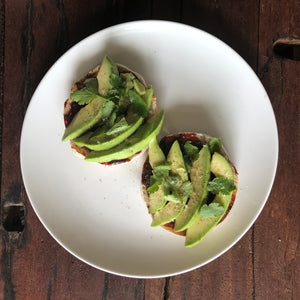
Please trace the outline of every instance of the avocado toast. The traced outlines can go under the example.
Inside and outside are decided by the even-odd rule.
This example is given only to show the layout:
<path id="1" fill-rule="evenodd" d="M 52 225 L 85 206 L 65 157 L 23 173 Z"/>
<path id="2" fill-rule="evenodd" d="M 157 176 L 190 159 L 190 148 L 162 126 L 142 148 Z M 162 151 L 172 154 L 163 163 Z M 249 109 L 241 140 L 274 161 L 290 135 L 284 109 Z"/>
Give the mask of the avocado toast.
<path id="1" fill-rule="evenodd" d="M 185 236 L 185 247 L 191 247 L 197 244 L 219 223 L 226 217 L 234 202 L 237 190 L 237 172 L 224 150 L 219 139 L 196 133 L 177 133 L 163 138 L 158 145 L 155 138 L 149 145 L 149 154 L 144 164 L 142 175 L 142 185 L 144 197 L 152 220 L 151 226 L 160 226 L 176 234 Z"/>
<path id="2" fill-rule="evenodd" d="M 88 161 L 110 164 L 125 162 L 130 160 L 148 146 L 150 140 L 155 137 L 160 131 L 164 117 L 164 111 L 157 112 L 156 98 L 153 92 L 152 86 L 146 84 L 143 78 L 137 73 L 122 65 L 115 63 L 109 56 L 105 56 L 101 64 L 92 70 L 72 86 L 70 97 L 65 101 L 64 108 L 64 118 L 65 130 L 61 141 L 70 141 L 71 147 L 75 153 L 79 153 Z"/>

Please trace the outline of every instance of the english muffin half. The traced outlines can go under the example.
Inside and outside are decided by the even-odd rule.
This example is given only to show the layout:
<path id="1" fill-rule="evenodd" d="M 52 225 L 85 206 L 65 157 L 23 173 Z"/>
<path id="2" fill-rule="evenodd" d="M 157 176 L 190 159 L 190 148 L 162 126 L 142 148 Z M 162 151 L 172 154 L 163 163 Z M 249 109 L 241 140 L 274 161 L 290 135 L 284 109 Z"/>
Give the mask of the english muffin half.
<path id="1" fill-rule="evenodd" d="M 221 143 L 220 139 L 211 137 L 205 134 L 185 132 L 164 136 L 158 145 L 156 138 L 152 140 L 149 146 L 149 153 L 144 164 L 142 174 L 142 184 L 143 196 L 152 220 L 151 226 L 160 226 L 174 233 L 185 237 L 185 246 L 190 247 L 199 243 L 214 227 L 225 219 L 234 203 L 236 196 L 238 182 L 236 169 L 230 160 Z"/>
<path id="2" fill-rule="evenodd" d="M 141 75 L 125 66 L 114 62 L 110 57 L 105 56 L 101 64 L 97 66 L 74 84 L 71 89 L 70 97 L 65 101 L 63 115 L 64 119 L 65 129 L 62 140 L 70 142 L 73 152 L 81 155 L 85 160 L 105 164 L 123 163 L 129 161 L 147 147 L 151 139 L 159 133 L 164 119 L 164 111 L 158 112 L 156 98 L 151 85 L 147 85 L 145 81 Z"/>

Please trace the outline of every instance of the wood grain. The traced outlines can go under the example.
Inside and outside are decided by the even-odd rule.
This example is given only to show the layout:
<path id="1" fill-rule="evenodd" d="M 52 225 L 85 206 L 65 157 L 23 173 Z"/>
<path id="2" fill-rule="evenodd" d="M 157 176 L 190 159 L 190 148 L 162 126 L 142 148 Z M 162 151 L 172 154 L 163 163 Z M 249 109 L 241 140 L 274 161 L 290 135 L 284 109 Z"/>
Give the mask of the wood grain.
<path id="1" fill-rule="evenodd" d="M 258 23 L 259 1 L 255 0 L 245 1 L 207 1 L 195 0 L 193 1 L 183 1 L 182 12 L 183 13 L 182 22 L 196 27 L 212 34 L 226 43 L 241 55 L 256 72 L 257 57 Z"/>
<path id="2" fill-rule="evenodd" d="M 300 37 L 300 1 L 289 1 L 285 3 L 278 1 L 261 1 L 259 41 L 259 60 L 258 73 L 270 97 L 277 120 L 279 139 L 279 155 L 278 168 L 274 186 L 268 201 L 261 215 L 255 225 L 255 265 L 256 299 L 300 299 L 299 285 L 300 255 L 299 249 L 300 243 L 300 228 L 299 224 L 300 206 L 295 203 L 299 200 L 300 188 L 298 177 L 300 161 L 300 141 L 299 137 L 300 127 L 299 101 L 300 91 L 299 81 L 300 77 L 300 66 L 299 62 L 282 58 L 275 55 L 272 50 L 272 45 L 275 40 L 281 37 Z"/>
<path id="3" fill-rule="evenodd" d="M 2 128 L 1 163 L 1 221 L 2 250 L 1 255 L 2 261 L 1 268 L 1 272 L 3 280 L 3 289 L 2 294 L 4 299 L 14 299 L 16 292 L 13 271 L 15 264 L 14 256 L 16 248 L 24 246 L 24 239 L 25 235 L 21 233 L 7 231 L 3 227 L 4 221 L 4 207 L 16 204 L 23 204 L 21 197 L 21 189 L 22 183 L 19 162 L 19 145 L 20 133 L 23 116 L 23 105 L 25 62 L 22 53 L 21 39 L 22 39 L 21 33 L 24 25 L 23 20 L 26 16 L 26 4 L 24 3 L 15 6 L 6 4 L 2 6 L 1 17 L 4 13 L 5 26 L 3 50 L 4 51 L 4 62 L 2 71 L 3 81 L 2 90 L 3 96 L 1 105 L 2 109 Z M 18 32 L 18 38 L 12 34 L 12 32 Z M 17 14 L 20 19 L 14 19 Z M 5 56 L 6 53 L 12 54 Z"/>
<path id="4" fill-rule="evenodd" d="M 5 1 L 1 0 L 0 3 L 0 59 L 1 57 L 0 64 L 0 132 L 2 132 L 3 116 L 4 89 L 4 64 L 5 42 Z M 0 268 L 1 272 L 0 289 L 0 294 L 3 298 L 5 294 L 5 290 L 7 286 L 6 279 L 9 276 L 6 276 L 7 271 L 8 261 L 5 255 L 7 252 L 5 248 L 4 239 L 3 237 L 5 233 L 2 225 L 3 221 L 2 214 L 3 209 L 2 208 L 2 196 L 1 198 L 1 207 L 0 211 L 1 215 L 1 225 L 0 223 L 1 241 L 0 245 L 1 261 L 5 262 L 1 264 Z M 0 156 L 2 162 L 2 134 L 0 134 L 0 143 L 1 147 Z M 2 174 L 2 164 L 0 164 L 0 169 Z"/>
<path id="5" fill-rule="evenodd" d="M 300 127 L 299 123 L 300 63 L 275 56 L 272 49 L 273 42 L 280 37 L 300 37 L 300 3 L 296 0 L 286 1 L 260 0 L 238 1 L 185 0 L 163 1 L 151 0 L 87 1 L 69 0 L 44 1 L 40 0 L 10 1 L 0 0 L 0 94 L 1 226 L 1 262 L 0 299 L 174 299 L 300 299 L 300 287 L 297 281 L 300 275 L 299 227 L 300 204 L 298 200 L 300 192 L 298 176 L 299 172 Z M 116 276 L 96 269 L 78 260 L 61 247 L 41 225 L 28 201 L 22 182 L 19 158 L 19 143 L 23 119 L 32 94 L 45 73 L 62 54 L 75 44 L 87 36 L 109 26 L 129 21 L 142 19 L 160 19 L 180 22 L 191 25 L 211 33 L 225 42 L 239 53 L 260 77 L 270 97 L 277 121 L 280 143 L 279 163 L 275 183 L 266 206 L 255 224 L 233 248 L 217 259 L 203 267 L 184 274 L 167 278 L 141 280 Z M 4 208 L 10 205 L 23 205 L 25 209 L 24 229 L 19 232 L 4 228 Z"/>
<path id="6" fill-rule="evenodd" d="M 252 299 L 253 286 L 252 285 L 252 257 L 251 232 L 248 232 L 244 238 L 234 247 L 216 260 L 201 268 L 188 273 L 171 278 L 169 290 L 170 290 L 170 299 L 176 299 L 176 295 L 181 295 L 182 299 Z"/>

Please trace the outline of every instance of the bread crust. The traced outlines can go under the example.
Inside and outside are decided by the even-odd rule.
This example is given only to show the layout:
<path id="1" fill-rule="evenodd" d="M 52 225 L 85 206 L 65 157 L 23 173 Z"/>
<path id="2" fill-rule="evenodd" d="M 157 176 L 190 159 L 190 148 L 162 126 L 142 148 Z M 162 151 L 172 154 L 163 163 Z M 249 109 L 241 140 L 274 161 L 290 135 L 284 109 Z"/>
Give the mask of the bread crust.
<path id="1" fill-rule="evenodd" d="M 160 145 L 166 156 L 171 146 L 173 141 L 178 140 L 181 145 L 186 141 L 191 140 L 196 146 L 200 147 L 206 144 L 210 141 L 212 137 L 208 135 L 200 133 L 185 132 L 183 133 L 177 133 L 166 136 L 161 139 Z M 147 207 L 149 213 L 153 217 L 149 210 L 149 195 L 147 189 L 150 185 L 150 177 L 152 174 L 152 168 L 149 162 L 149 155 L 147 155 L 144 164 L 142 174 L 142 196 L 144 200 Z M 234 174 L 234 182 L 237 187 L 238 185 L 238 174 L 236 168 L 230 160 L 226 151 L 223 146 L 220 152 L 227 160 L 230 164 L 233 170 Z M 163 228 L 177 235 L 185 236 L 187 231 L 175 232 L 174 229 L 175 222 L 171 222 L 160 226 Z M 230 203 L 224 215 L 218 224 L 220 224 L 226 217 L 230 211 L 233 205 L 236 198 L 237 188 L 236 188 L 232 195 Z M 168 139 L 167 144 L 167 148 L 164 144 L 164 140 Z"/>
<path id="2" fill-rule="evenodd" d="M 64 102 L 63 116 L 65 127 L 69 125 L 76 114 L 82 107 L 70 97 Z M 70 94 L 77 90 L 84 88 L 84 81 L 89 78 L 95 78 L 99 71 L 101 65 L 97 65 L 94 69 L 91 70 L 79 80 L 71 87 Z M 73 140 L 70 140 L 70 145 L 74 154 L 83 158 L 84 158 L 92 151 L 86 147 L 81 147 L 75 144 Z M 143 77 L 138 73 L 121 64 L 116 64 L 120 73 L 128 72 L 133 73 L 140 82 L 146 87 L 148 87 Z M 109 162 L 107 163 L 103 163 L 101 164 L 109 165 L 123 163 L 130 161 L 133 158 L 142 152 L 138 152 L 127 159 Z M 151 106 L 149 113 L 151 115 L 157 112 L 157 103 L 155 95 L 153 95 Z"/>

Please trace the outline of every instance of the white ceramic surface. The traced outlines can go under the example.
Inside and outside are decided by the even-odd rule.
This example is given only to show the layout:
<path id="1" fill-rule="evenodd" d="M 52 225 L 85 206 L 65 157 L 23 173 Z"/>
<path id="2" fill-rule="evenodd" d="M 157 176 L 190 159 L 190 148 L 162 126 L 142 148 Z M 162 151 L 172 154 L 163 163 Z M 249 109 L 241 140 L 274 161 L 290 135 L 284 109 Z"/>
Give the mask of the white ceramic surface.
<path id="1" fill-rule="evenodd" d="M 202 266 L 225 252 L 241 238 L 259 215 L 268 197 L 276 172 L 278 153 L 278 138 L 275 118 L 267 93 L 253 71 L 239 55 L 218 39 L 202 31 L 182 24 L 160 21 L 138 21 L 119 25 L 100 31 L 85 39 L 73 47 L 56 62 L 43 79 L 34 94 L 28 108 L 23 125 L 21 141 L 21 165 L 23 178 L 30 201 L 41 222 L 58 242 L 75 256 L 93 266 L 112 273 L 130 277 L 151 278 L 179 274 Z M 190 131 L 201 132 L 221 138 L 239 174 L 239 188 L 233 209 L 223 223 L 215 228 L 199 245 L 188 249 L 184 248 L 184 238 L 172 234 L 160 228 L 150 228 L 151 218 L 141 197 L 141 170 L 145 154 L 126 164 L 108 167 L 98 164 L 86 162 L 73 155 L 68 142 L 60 142 L 64 130 L 63 117 L 63 105 L 72 84 L 100 62 L 104 54 L 108 54 L 117 62 L 124 64 L 142 74 L 148 83 L 152 84 L 161 109 L 165 109 L 166 117 L 160 136 L 177 132 Z"/>

